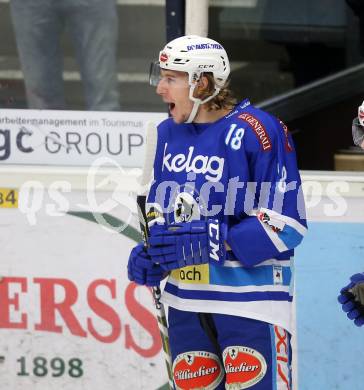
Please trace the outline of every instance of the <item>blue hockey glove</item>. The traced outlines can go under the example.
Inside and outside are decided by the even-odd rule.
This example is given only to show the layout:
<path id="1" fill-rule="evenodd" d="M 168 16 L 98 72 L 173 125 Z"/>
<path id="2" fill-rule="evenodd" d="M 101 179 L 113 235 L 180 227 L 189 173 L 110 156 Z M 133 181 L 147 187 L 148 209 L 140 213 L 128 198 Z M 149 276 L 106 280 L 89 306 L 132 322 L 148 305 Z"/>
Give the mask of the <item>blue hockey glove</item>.
<path id="1" fill-rule="evenodd" d="M 129 280 L 134 282 L 140 285 L 155 286 L 159 286 L 160 282 L 167 274 L 163 268 L 157 264 L 154 264 L 145 249 L 142 242 L 132 249 L 128 262 L 128 276 Z"/>
<path id="2" fill-rule="evenodd" d="M 359 273 L 351 276 L 350 281 L 351 281 L 346 287 L 342 288 L 338 297 L 338 301 L 342 306 L 343 311 L 347 313 L 347 317 L 351 320 L 353 320 L 355 325 L 360 326 L 364 325 L 364 273 Z"/>
<path id="3" fill-rule="evenodd" d="M 207 221 L 193 221 L 189 223 L 164 224 L 164 225 L 157 224 L 151 227 L 150 233 L 148 253 L 151 257 L 153 262 L 159 264 L 166 270 L 171 270 L 191 265 L 196 265 L 211 262 L 221 265 L 225 261 L 226 255 L 224 240 L 226 236 L 226 225 L 220 223 L 216 220 L 209 220 Z"/>

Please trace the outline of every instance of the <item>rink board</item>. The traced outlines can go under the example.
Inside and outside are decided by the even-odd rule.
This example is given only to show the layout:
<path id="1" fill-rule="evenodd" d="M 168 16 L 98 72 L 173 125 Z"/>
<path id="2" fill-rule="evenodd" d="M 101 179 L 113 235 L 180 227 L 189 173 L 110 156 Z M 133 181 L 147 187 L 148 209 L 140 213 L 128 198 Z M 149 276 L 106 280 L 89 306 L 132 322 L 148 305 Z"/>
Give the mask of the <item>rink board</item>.
<path id="1" fill-rule="evenodd" d="M 3 359 L 0 365 L 0 389 L 54 390 L 144 389 L 156 390 L 166 383 L 165 369 L 161 354 L 161 345 L 157 323 L 154 318 L 154 309 L 150 292 L 146 287 L 138 287 L 127 280 L 127 260 L 129 252 L 136 242 L 133 238 L 101 228 L 99 223 L 93 222 L 89 213 L 72 209 L 72 213 L 57 217 L 48 215 L 41 210 L 36 213 L 36 218 L 31 225 L 25 216 L 17 209 L 6 208 L 0 211 L 1 252 L 0 311 L 0 355 Z M 82 203 L 77 193 L 68 194 L 68 200 Z M 128 216 L 122 209 L 117 218 L 111 222 L 126 220 Z M 46 198 L 47 205 L 52 204 L 51 199 Z"/>
<path id="2" fill-rule="evenodd" d="M 296 252 L 297 329 L 298 338 L 299 390 L 309 390 L 316 389 L 329 390 L 333 389 L 344 390 L 363 390 L 364 374 L 362 356 L 364 341 L 364 328 L 358 328 L 350 321 L 346 317 L 337 301 L 337 297 L 341 288 L 347 284 L 351 275 L 360 272 L 364 272 L 364 223 L 312 222 L 309 227 L 309 231 L 305 240 Z"/>
<path id="3" fill-rule="evenodd" d="M 308 214 L 309 226 L 308 232 L 302 244 L 297 248 L 295 257 L 297 337 L 298 381 L 298 390 L 307 390 L 318 389 L 359 390 L 363 388 L 364 374 L 360 357 L 364 340 L 364 329 L 355 327 L 346 317 L 337 301 L 337 297 L 341 288 L 347 284 L 352 273 L 364 272 L 364 174 L 357 172 L 313 172 L 307 171 L 301 173 L 305 186 L 305 196 Z"/>
<path id="4" fill-rule="evenodd" d="M 20 191 L 19 205 L 10 204 L 0 209 L 0 239 L 1 251 L 0 274 L 3 278 L 0 283 L 0 296 L 5 303 L 0 309 L 0 389 L 31 390 L 67 389 L 71 390 L 128 389 L 159 389 L 167 382 L 156 322 L 153 318 L 152 298 L 148 290 L 129 283 L 126 277 L 126 265 L 129 252 L 137 239 L 134 196 L 138 185 L 136 178 L 137 172 L 124 169 L 100 169 L 89 178 L 85 169 L 8 166 L 1 165 L 0 170 L 0 188 L 22 190 L 24 182 L 32 179 L 34 190 L 28 193 Z M 363 271 L 364 259 L 364 209 L 362 205 L 364 177 L 360 175 L 310 174 L 306 172 L 302 174 L 308 189 L 304 191 L 308 202 L 309 232 L 304 242 L 297 251 L 296 259 L 298 388 L 302 390 L 361 389 L 364 378 L 359 359 L 364 333 L 345 318 L 336 300 L 337 293 L 353 273 Z M 33 199 L 28 205 L 26 199 Z"/>

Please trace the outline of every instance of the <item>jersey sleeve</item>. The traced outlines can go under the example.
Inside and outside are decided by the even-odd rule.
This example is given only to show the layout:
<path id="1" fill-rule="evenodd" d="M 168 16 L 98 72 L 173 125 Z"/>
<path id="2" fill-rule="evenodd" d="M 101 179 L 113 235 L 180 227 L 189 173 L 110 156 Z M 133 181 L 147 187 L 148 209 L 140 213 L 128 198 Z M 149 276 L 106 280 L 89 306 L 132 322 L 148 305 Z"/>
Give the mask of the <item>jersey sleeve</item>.
<path id="1" fill-rule="evenodd" d="M 233 206 L 233 212 L 229 219 L 229 227 L 227 241 L 237 259 L 245 266 L 253 266 L 265 260 L 275 258 L 288 260 L 292 251 L 302 240 L 307 228 L 304 203 L 299 172 L 297 167 L 296 156 L 292 140 L 285 125 L 275 118 L 265 113 L 253 111 L 239 116 L 241 123 L 236 122 L 238 128 L 240 124 L 244 130 L 241 145 L 226 142 L 229 171 L 230 178 L 239 179 L 239 188 L 233 192 L 233 197 L 229 201 Z"/>

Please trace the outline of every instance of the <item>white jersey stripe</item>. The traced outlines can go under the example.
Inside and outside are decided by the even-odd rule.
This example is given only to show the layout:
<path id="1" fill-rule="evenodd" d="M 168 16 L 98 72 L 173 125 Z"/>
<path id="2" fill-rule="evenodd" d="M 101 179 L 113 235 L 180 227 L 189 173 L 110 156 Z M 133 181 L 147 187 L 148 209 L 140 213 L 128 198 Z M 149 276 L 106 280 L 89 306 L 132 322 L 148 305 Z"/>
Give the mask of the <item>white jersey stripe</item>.
<path id="1" fill-rule="evenodd" d="M 161 301 L 165 304 L 181 310 L 196 312 L 221 313 L 222 314 L 233 315 L 251 318 L 280 326 L 290 332 L 292 327 L 291 320 L 291 303 L 286 301 L 269 301 L 269 305 L 267 302 L 243 302 L 221 301 L 212 301 L 208 300 L 200 301 L 181 298 L 164 291 L 162 295 Z M 280 316 L 276 316 L 278 312 Z"/>
<path id="2" fill-rule="evenodd" d="M 289 293 L 290 289 L 290 286 L 274 285 L 266 285 L 258 286 L 254 285 L 246 286 L 226 286 L 222 285 L 202 284 L 196 284 L 179 282 L 179 281 L 170 276 L 167 282 L 181 289 L 193 291 L 193 290 L 200 291 L 205 291 L 238 292 L 262 292 L 266 291 L 273 292 L 285 292 Z"/>

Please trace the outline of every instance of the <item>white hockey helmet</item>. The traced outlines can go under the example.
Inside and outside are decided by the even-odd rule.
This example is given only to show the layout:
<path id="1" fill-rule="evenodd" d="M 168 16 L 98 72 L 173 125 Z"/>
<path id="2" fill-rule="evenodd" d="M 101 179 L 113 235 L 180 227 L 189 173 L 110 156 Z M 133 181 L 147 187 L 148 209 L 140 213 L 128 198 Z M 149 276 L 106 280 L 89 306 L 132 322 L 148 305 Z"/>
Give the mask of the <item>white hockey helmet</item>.
<path id="1" fill-rule="evenodd" d="M 159 61 L 152 64 L 150 75 L 150 84 L 156 86 L 160 79 L 160 69 L 179 71 L 188 73 L 188 78 L 190 87 L 189 98 L 195 103 L 187 122 L 188 123 L 192 122 L 197 112 L 199 105 L 207 102 L 217 95 L 226 82 L 230 73 L 230 66 L 228 57 L 226 52 L 221 44 L 209 38 L 193 35 L 179 37 L 173 40 L 166 45 L 159 54 Z M 203 72 L 212 73 L 215 83 L 215 89 L 213 94 L 202 100 L 193 96 L 194 90 Z"/>

